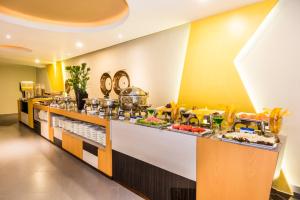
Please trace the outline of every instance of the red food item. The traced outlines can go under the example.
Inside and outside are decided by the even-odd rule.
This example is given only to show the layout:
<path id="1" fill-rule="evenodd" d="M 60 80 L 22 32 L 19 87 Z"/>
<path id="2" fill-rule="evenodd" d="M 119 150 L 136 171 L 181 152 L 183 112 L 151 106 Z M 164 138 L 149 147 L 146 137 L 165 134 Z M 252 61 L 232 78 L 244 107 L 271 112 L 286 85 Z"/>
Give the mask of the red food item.
<path id="1" fill-rule="evenodd" d="M 199 127 L 198 129 L 200 133 L 207 131 L 206 130 L 206 129 Z"/>
<path id="2" fill-rule="evenodd" d="M 180 125 L 182 126 L 178 129 L 186 131 L 191 131 L 193 127 L 190 125 Z"/>
<path id="3" fill-rule="evenodd" d="M 199 132 L 199 129 L 197 127 L 193 127 L 192 130 L 192 132 L 196 133 L 194 132 Z"/>
<path id="4" fill-rule="evenodd" d="M 200 127 L 193 127 L 192 132 L 196 132 L 201 133 L 205 131 L 205 129 Z"/>
<path id="5" fill-rule="evenodd" d="M 173 124 L 172 127 L 174 129 L 179 129 L 180 128 L 180 124 Z"/>
<path id="6" fill-rule="evenodd" d="M 185 131 L 186 130 L 186 126 L 188 125 L 180 125 L 179 128 L 179 130 L 181 130 Z"/>

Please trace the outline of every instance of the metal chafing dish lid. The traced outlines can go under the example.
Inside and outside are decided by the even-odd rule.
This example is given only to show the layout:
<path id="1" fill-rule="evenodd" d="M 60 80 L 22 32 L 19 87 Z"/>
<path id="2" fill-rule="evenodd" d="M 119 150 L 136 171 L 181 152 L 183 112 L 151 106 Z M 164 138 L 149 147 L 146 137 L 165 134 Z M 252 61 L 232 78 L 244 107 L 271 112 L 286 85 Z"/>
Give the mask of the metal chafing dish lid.
<path id="1" fill-rule="evenodd" d="M 130 87 L 126 88 L 121 91 L 120 96 L 147 96 L 148 94 L 144 91 L 141 89 L 137 87 L 131 86 L 133 87 Z"/>

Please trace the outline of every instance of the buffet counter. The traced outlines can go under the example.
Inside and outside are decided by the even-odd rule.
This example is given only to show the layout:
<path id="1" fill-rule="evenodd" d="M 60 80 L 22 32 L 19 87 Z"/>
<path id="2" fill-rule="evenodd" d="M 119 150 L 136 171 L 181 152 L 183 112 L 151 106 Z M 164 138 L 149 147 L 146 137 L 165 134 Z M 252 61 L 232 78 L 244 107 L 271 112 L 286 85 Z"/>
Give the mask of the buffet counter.
<path id="1" fill-rule="evenodd" d="M 230 143 L 211 137 L 203 137 L 175 132 L 168 130 L 164 130 L 142 126 L 120 121 L 111 121 L 112 144 L 113 154 L 113 175 L 114 179 L 136 190 L 141 192 L 151 199 L 191 199 L 204 200 L 214 200 L 218 199 L 227 200 L 238 200 L 269 199 L 270 192 L 279 154 L 281 150 L 280 144 L 275 150 L 270 150 Z"/>
<path id="2" fill-rule="evenodd" d="M 75 156 L 101 171 L 103 173 L 111 177 L 112 175 L 112 153 L 111 142 L 110 121 L 106 119 L 102 119 L 96 116 L 87 115 L 82 113 L 53 108 L 48 106 L 44 106 L 39 104 L 34 104 L 33 108 L 34 116 L 34 120 L 39 130 L 35 131 L 40 134 L 51 142 L 62 148 Z M 70 123 L 83 124 L 92 128 L 95 127 L 99 127 L 103 130 L 104 138 L 102 138 L 102 142 L 100 143 L 79 133 L 79 132 L 74 129 L 72 130 L 62 126 L 60 121 L 64 121 L 70 125 Z M 39 112 L 42 111 L 46 117 L 42 117 Z M 95 135 L 96 134 L 95 130 L 93 134 L 91 131 L 90 135 Z"/>
<path id="3" fill-rule="evenodd" d="M 40 101 L 44 101 L 51 100 L 48 98 L 33 98 L 29 99 L 19 99 L 17 100 L 18 112 L 18 120 L 24 124 L 30 127 L 30 128 L 34 128 L 33 111 L 33 106 L 36 102 Z"/>
<path id="4" fill-rule="evenodd" d="M 201 137 L 196 134 L 188 134 L 137 125 L 125 121 L 101 119 L 97 116 L 93 116 L 34 104 L 34 112 L 44 111 L 47 115 L 44 120 L 40 120 L 40 123 L 47 123 L 48 129 L 48 140 L 59 146 L 82 160 L 93 166 L 116 181 L 153 200 L 172 200 L 176 199 L 193 200 L 214 200 L 218 199 L 227 200 L 268 200 L 277 163 L 279 154 L 282 150 L 281 146 L 273 150 L 264 149 L 225 142 L 209 137 Z M 106 145 L 99 145 L 82 135 L 59 127 L 55 121 L 56 117 L 61 117 L 94 125 L 105 128 L 106 140 Z M 39 117 L 34 117 L 37 122 Z M 61 130 L 61 134 L 57 133 Z"/>

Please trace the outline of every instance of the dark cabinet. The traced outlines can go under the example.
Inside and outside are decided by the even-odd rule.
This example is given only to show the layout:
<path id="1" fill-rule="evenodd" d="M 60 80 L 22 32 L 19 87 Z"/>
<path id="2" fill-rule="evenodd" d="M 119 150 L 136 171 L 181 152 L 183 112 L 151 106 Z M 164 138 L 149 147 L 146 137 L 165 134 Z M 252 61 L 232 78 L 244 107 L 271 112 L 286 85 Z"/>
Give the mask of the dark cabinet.
<path id="1" fill-rule="evenodd" d="M 124 154 L 113 150 L 113 179 L 127 187 L 128 187 L 152 200 L 196 200 L 196 182 L 183 177 L 147 163 Z"/>

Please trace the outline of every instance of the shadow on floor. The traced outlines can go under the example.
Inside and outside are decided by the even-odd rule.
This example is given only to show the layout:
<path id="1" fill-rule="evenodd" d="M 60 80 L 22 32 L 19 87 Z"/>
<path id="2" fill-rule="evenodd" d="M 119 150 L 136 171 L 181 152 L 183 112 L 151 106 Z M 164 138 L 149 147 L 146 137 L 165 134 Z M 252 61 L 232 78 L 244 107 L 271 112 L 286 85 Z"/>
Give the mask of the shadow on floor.
<path id="1" fill-rule="evenodd" d="M 0 115 L 0 126 L 9 126 L 14 124 L 18 122 L 18 115 L 16 114 L 2 114 L 4 115 Z"/>

